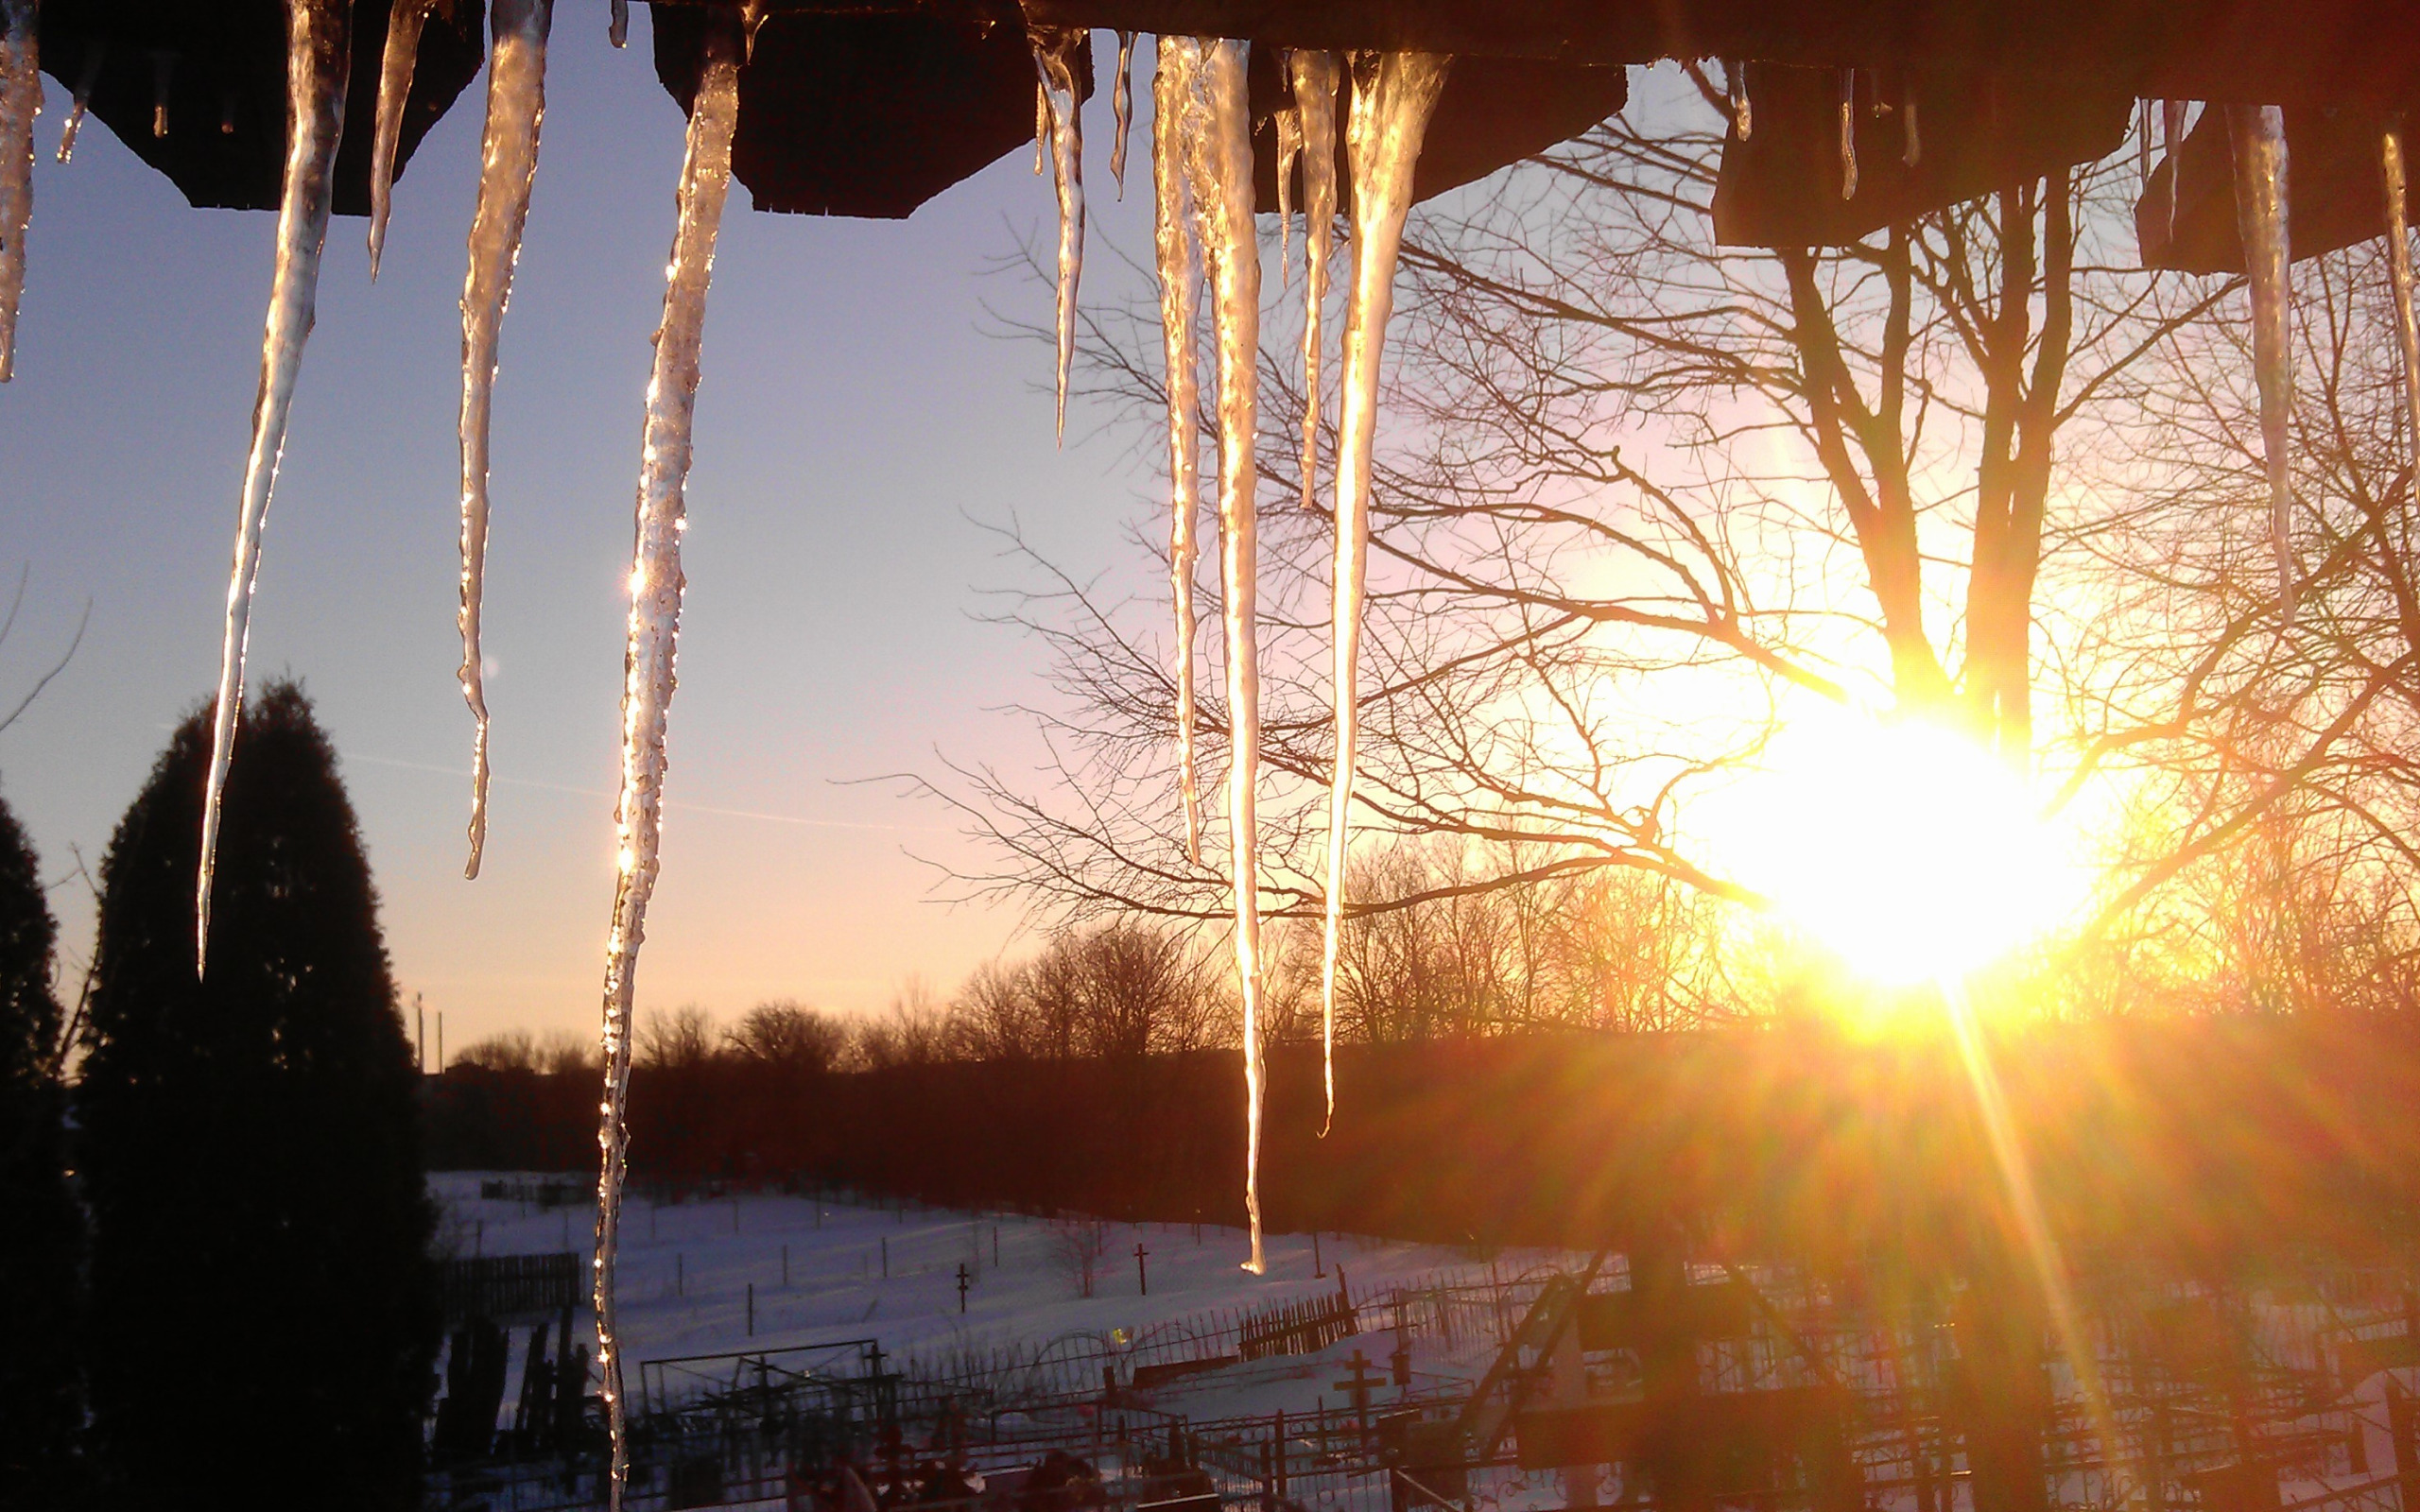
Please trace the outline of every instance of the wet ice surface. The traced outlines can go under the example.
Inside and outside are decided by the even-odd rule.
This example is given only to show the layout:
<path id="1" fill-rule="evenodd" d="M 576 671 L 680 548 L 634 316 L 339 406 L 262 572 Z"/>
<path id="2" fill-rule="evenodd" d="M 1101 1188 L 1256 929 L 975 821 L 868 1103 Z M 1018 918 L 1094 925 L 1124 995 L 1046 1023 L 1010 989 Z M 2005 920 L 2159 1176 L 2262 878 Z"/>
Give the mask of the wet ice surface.
<path id="1" fill-rule="evenodd" d="M 349 5 L 340 0 L 296 0 L 288 11 L 288 147 L 276 236 L 277 255 L 264 336 L 263 358 L 230 578 L 196 888 L 197 974 L 206 959 L 212 883 L 221 802 L 243 698 L 250 614 L 261 558 L 262 539 L 307 339 L 315 319 L 317 285 L 332 202 L 335 162 L 343 127 L 349 74 Z"/>
<path id="2" fill-rule="evenodd" d="M 0 0 L 0 382 L 9 382 L 13 372 L 14 334 L 26 277 L 26 235 L 31 215 L 32 127 L 43 101 L 33 0 Z"/>
<path id="3" fill-rule="evenodd" d="M 473 786 L 466 878 L 479 874 L 487 823 L 490 719 L 485 696 L 481 632 L 490 507 L 489 487 L 491 412 L 499 359 L 500 335 L 530 200 L 544 112 L 544 77 L 552 0 L 496 0 L 492 13 L 493 34 L 478 198 L 471 230 L 463 296 L 463 387 L 458 427 L 461 463 L 460 575 L 458 622 L 464 655 L 458 675 L 474 719 Z"/>

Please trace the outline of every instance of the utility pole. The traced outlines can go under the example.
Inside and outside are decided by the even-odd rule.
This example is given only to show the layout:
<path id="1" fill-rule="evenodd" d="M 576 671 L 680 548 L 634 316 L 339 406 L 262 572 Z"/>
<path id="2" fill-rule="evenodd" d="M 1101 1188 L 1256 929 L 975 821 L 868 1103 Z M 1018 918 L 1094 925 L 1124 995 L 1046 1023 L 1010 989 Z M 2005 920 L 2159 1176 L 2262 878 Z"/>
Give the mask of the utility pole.
<path id="1" fill-rule="evenodd" d="M 1313 1234 L 1314 1241 L 1315 1279 L 1324 1279 L 1324 1269 L 1321 1250 L 1321 1232 L 1315 1228 Z"/>
<path id="2" fill-rule="evenodd" d="M 1137 1263 L 1139 1294 L 1148 1297 L 1148 1274 L 1146 1260 L 1150 1251 L 1138 1241 L 1133 1252 Z"/>
<path id="3" fill-rule="evenodd" d="M 889 1276 L 888 1245 L 888 1240 L 886 1236 L 880 1238 L 882 1277 L 887 1280 Z"/>
<path id="4" fill-rule="evenodd" d="M 753 1284 L 751 1280 L 746 1287 L 746 1315 L 747 1319 L 746 1330 L 748 1336 L 753 1337 Z"/>
<path id="5" fill-rule="evenodd" d="M 415 1048 L 418 1071 L 424 1075 L 427 1070 L 426 1054 L 426 1031 L 424 1004 L 423 994 L 417 991 L 414 995 L 415 1012 Z"/>
<path id="6" fill-rule="evenodd" d="M 442 1010 L 439 1009 L 437 1015 L 437 1055 L 436 1069 L 438 1074 L 441 1075 L 444 1070 L 443 1042 L 443 1019 Z"/>
<path id="7" fill-rule="evenodd" d="M 967 1297 L 970 1281 L 968 1267 L 963 1262 L 957 1266 L 956 1281 L 961 1316 L 967 1313 Z"/>

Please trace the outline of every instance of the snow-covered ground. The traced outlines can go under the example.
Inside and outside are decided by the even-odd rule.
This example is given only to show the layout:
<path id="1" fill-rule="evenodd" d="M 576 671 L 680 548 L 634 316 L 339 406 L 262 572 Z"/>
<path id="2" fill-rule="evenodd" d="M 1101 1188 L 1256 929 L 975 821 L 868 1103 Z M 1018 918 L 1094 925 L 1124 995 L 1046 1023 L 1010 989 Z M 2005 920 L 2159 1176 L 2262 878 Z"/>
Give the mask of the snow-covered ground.
<path id="1" fill-rule="evenodd" d="M 1334 1295 L 1340 1268 L 1357 1298 L 1392 1287 L 1516 1276 L 1541 1265 L 1569 1265 L 1577 1258 L 1559 1251 L 1506 1250 L 1486 1261 L 1465 1250 L 1333 1234 L 1267 1234 L 1268 1274 L 1256 1277 L 1240 1269 L 1249 1246 L 1241 1230 L 1211 1225 L 1108 1224 L 1091 1297 L 1082 1297 L 1060 1233 L 1048 1221 L 1013 1215 L 862 1205 L 756 1193 L 658 1205 L 633 1189 L 625 1210 L 617 1283 L 625 1358 L 635 1362 L 873 1337 L 890 1357 L 936 1355 L 955 1344 L 1035 1346 L 1071 1334 L 1140 1339 L 1156 1324 Z M 481 1198 L 480 1181 L 508 1174 L 464 1172 L 431 1177 L 452 1252 L 465 1257 L 573 1251 L 584 1268 L 592 1255 L 592 1210 Z M 1365 1335 L 1312 1356 L 1289 1357 L 1190 1384 L 1189 1394 L 1235 1399 L 1186 1403 L 1196 1415 L 1305 1409 L 1340 1402 L 1333 1378 L 1357 1346 L 1381 1369 L 1388 1344 Z M 1483 1371 L 1492 1349 L 1472 1358 L 1417 1357 L 1419 1374 L 1430 1388 Z M 1142 1295 L 1134 1249 L 1146 1249 L 1149 1295 Z M 961 1264 L 970 1278 L 961 1315 L 957 1281 Z"/>

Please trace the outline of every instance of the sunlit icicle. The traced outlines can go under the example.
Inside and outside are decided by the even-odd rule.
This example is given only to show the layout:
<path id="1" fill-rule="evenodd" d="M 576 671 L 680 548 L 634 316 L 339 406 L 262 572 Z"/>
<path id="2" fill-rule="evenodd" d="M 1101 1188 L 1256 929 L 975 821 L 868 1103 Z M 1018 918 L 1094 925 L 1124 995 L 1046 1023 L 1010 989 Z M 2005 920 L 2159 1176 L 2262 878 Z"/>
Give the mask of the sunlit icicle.
<path id="1" fill-rule="evenodd" d="M 2153 102 L 2147 97 L 2137 101 L 2137 127 L 2136 145 L 2138 193 L 2147 192 L 2152 169 L 2152 140 L 2153 118 Z"/>
<path id="2" fill-rule="evenodd" d="M 1081 121 L 1076 72 L 1089 39 L 1084 28 L 1037 27 L 1029 32 L 1044 103 L 1058 206 L 1056 433 L 1063 440 L 1064 413 L 1074 353 L 1078 293 L 1083 254 L 1085 212 L 1081 174 Z"/>
<path id="3" fill-rule="evenodd" d="M 1112 145 L 1111 166 L 1118 198 L 1122 201 L 1125 167 L 1132 125 L 1132 55 L 1137 33 L 1119 29 L 1115 79 L 1113 92 L 1113 106 L 1115 137 Z"/>
<path id="4" fill-rule="evenodd" d="M 2289 434 L 2292 405 L 2289 153 L 2280 107 L 2226 106 L 2233 160 L 2238 225 L 2250 286 L 2256 373 L 2259 394 L 2265 466 L 2269 484 L 2272 545 L 2278 576 L 2281 622 L 2290 625 L 2294 608 L 2296 573 L 2290 540 L 2291 496 Z"/>
<path id="5" fill-rule="evenodd" d="M 2420 313 L 2415 313 L 2414 282 L 2410 248 L 2407 194 L 2407 168 L 2402 118 L 2393 118 L 2381 134 L 2381 160 L 2387 216 L 2389 266 L 2397 318 L 2407 409 L 2407 448 L 2414 472 L 2414 488 L 2420 488 Z"/>
<path id="6" fill-rule="evenodd" d="M 462 394 L 458 428 L 461 465 L 459 626 L 464 656 L 458 675 L 475 722 L 472 802 L 465 877 L 478 875 L 486 833 L 490 722 L 483 688 L 481 620 L 489 517 L 490 422 L 501 330 L 529 203 L 544 111 L 544 75 L 553 0 L 491 0 L 492 45 L 479 192 L 468 243 L 467 272 L 460 304 L 463 321 Z"/>
<path id="7" fill-rule="evenodd" d="M 1747 86 L 1746 62 L 1742 60 L 1732 60 L 1724 62 L 1727 92 L 1734 131 L 1737 139 L 1743 142 L 1751 138 L 1754 125 L 1753 112 Z"/>
<path id="8" fill-rule="evenodd" d="M 389 14 L 383 54 L 372 145 L 370 181 L 372 211 L 368 237 L 371 278 L 377 279 L 390 207 L 391 184 L 406 108 L 411 89 L 419 43 L 433 0 L 395 0 Z"/>
<path id="9" fill-rule="evenodd" d="M 1858 170 L 1854 127 L 1856 90 L 1856 71 L 1843 68 L 1839 75 L 1839 154 L 1841 177 L 1841 196 L 1843 200 L 1853 199 L 1858 186 Z"/>
<path id="10" fill-rule="evenodd" d="M 2169 170 L 2165 205 L 2166 229 L 2169 241 L 2173 242 L 2179 184 L 2182 169 L 2180 155 L 2185 138 L 2189 101 L 2169 99 L 2162 101 L 2162 156 Z"/>
<path id="11" fill-rule="evenodd" d="M 166 138 L 169 128 L 169 99 L 177 55 L 170 50 L 153 50 L 149 55 L 153 66 L 154 104 L 150 133 L 155 140 Z"/>
<path id="12" fill-rule="evenodd" d="M 1303 337 L 1305 401 L 1300 464 L 1302 507 L 1317 509 L 1318 440 L 1322 391 L 1323 311 L 1330 272 L 1337 203 L 1335 109 L 1340 73 L 1340 60 L 1334 53 L 1295 50 L 1288 60 L 1295 107 L 1302 125 L 1304 209 L 1305 227 L 1305 323 Z"/>
<path id="13" fill-rule="evenodd" d="M 1046 86 L 1037 79 L 1035 95 L 1035 150 L 1032 172 L 1038 177 L 1044 173 L 1049 161 L 1050 112 Z"/>
<path id="14" fill-rule="evenodd" d="M 90 97 L 106 57 L 106 40 L 96 38 L 87 42 L 81 70 L 72 94 L 72 104 L 61 132 L 55 161 L 63 165 L 70 163 L 84 120 L 88 112 Z"/>
<path id="15" fill-rule="evenodd" d="M 683 584 L 680 554 L 703 321 L 715 246 L 729 186 L 740 74 L 760 10 L 752 5 L 744 14 L 717 7 L 708 12 L 703 59 L 689 118 L 664 305 L 647 397 L 637 492 L 622 711 L 623 747 L 617 816 L 617 884 L 604 979 L 602 1040 L 605 1086 L 600 1111 L 600 1165 L 593 1294 L 598 1345 L 597 1365 L 611 1437 L 611 1505 L 618 1512 L 628 1470 L 628 1435 L 614 1284 L 617 1235 L 627 1155 L 626 1124 L 635 975 L 648 902 L 658 874 L 667 715 L 675 686 L 675 654 Z"/>
<path id="16" fill-rule="evenodd" d="M 1245 43 L 1219 39 L 1201 43 L 1201 94 L 1204 115 L 1192 161 L 1199 222 L 1212 295 L 1218 359 L 1219 495 L 1230 735 L 1229 804 L 1231 866 L 1248 1103 L 1246 1199 L 1252 1248 L 1244 1268 L 1257 1275 L 1265 1271 L 1258 1180 L 1264 1078 L 1259 1016 L 1263 971 L 1258 899 L 1256 792 L 1260 740 L 1256 590 L 1257 559 L 1253 452 L 1256 424 L 1256 366 L 1260 284 Z"/>
<path id="17" fill-rule="evenodd" d="M 616 48 L 627 47 L 629 25 L 629 0 L 611 0 L 609 26 L 609 43 Z"/>
<path id="18" fill-rule="evenodd" d="M 1192 232 L 1193 207 L 1188 177 L 1186 142 L 1201 56 L 1200 43 L 1191 38 L 1161 37 L 1156 45 L 1152 157 L 1155 200 L 1155 239 L 1166 360 L 1167 430 L 1171 501 L 1170 570 L 1175 619 L 1175 693 L 1180 786 L 1189 860 L 1199 865 L 1202 826 L 1197 770 L 1194 597 L 1200 476 L 1198 418 L 1198 315 L 1201 271 Z"/>
<path id="19" fill-rule="evenodd" d="M 315 320 L 316 289 L 332 200 L 336 159 L 342 129 L 349 77 L 351 0 L 290 0 L 287 16 L 287 154 L 284 169 L 272 288 L 265 323 L 263 356 L 227 597 L 221 667 L 214 713 L 212 756 L 205 787 L 196 898 L 197 973 L 206 967 L 212 885 L 223 793 L 243 699 L 250 614 L 266 521 L 307 337 Z"/>
<path id="20" fill-rule="evenodd" d="M 1911 84 L 1905 94 L 1902 106 L 1903 152 L 1902 161 L 1905 165 L 1914 167 L 1920 163 L 1922 156 L 1922 142 L 1918 98 Z"/>
<path id="21" fill-rule="evenodd" d="M 1450 59 L 1431 54 L 1391 52 L 1357 60 L 1347 128 L 1347 146 L 1353 187 L 1353 278 L 1346 313 L 1337 472 L 1331 635 L 1335 747 L 1330 791 L 1322 983 L 1323 1069 L 1329 1121 L 1334 1112 L 1333 1041 L 1336 979 L 1345 890 L 1357 733 L 1357 673 L 1368 550 L 1370 496 L 1381 365 L 1402 233 L 1411 200 L 1413 176 L 1426 129 L 1448 73 Z"/>
<path id="22" fill-rule="evenodd" d="M 14 335 L 26 274 L 26 241 L 31 216 L 33 147 L 31 131 L 43 99 L 38 53 L 38 0 L 0 0 L 0 384 L 9 381 L 13 372 Z"/>
<path id="23" fill-rule="evenodd" d="M 1295 171 L 1303 151 L 1304 136 L 1301 115 L 1289 106 L 1276 111 L 1277 158 L 1276 180 L 1281 237 L 1281 283 L 1288 278 L 1291 222 L 1294 211 L 1293 182 Z"/>

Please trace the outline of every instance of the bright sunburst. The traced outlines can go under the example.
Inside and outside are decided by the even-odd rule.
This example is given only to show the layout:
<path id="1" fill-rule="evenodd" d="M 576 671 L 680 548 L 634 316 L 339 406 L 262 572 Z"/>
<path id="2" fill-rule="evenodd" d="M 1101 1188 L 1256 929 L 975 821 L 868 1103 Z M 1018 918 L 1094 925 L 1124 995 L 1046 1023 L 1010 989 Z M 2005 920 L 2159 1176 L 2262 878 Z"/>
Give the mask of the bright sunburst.
<path id="1" fill-rule="evenodd" d="M 1744 780 L 1711 833 L 1718 861 L 1834 950 L 1858 973 L 1886 984 L 1910 985 L 1960 977 L 1999 958 L 2054 925 L 2082 897 L 2083 878 L 2066 833 L 2039 818 L 2037 800 L 2014 771 L 1961 733 L 1930 721 L 1828 711 L 1795 720 L 1771 746 L 1761 773 Z"/>

